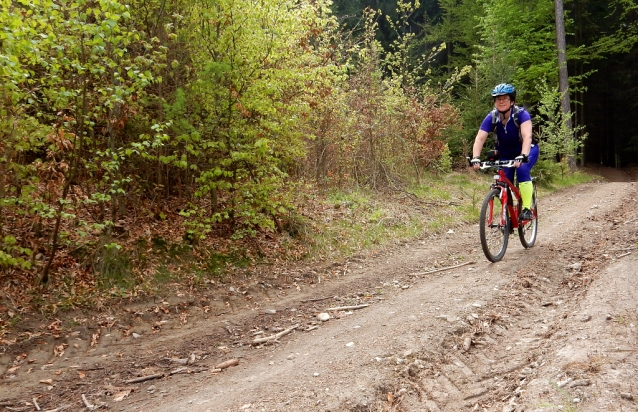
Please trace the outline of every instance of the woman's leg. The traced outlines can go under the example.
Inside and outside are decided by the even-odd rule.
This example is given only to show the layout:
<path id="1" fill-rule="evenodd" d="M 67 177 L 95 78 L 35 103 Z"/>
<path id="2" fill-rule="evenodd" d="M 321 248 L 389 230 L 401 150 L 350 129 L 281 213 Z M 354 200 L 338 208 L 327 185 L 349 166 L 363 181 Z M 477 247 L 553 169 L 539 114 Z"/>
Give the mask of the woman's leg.
<path id="1" fill-rule="evenodd" d="M 538 145 L 534 145 L 531 149 L 528 157 L 529 159 L 528 163 L 523 163 L 520 167 L 516 169 L 516 174 L 519 185 L 519 190 L 521 194 L 522 204 L 523 209 L 529 209 L 531 206 L 531 202 L 533 194 L 533 185 L 531 179 L 531 170 L 539 158 L 539 150 Z"/>

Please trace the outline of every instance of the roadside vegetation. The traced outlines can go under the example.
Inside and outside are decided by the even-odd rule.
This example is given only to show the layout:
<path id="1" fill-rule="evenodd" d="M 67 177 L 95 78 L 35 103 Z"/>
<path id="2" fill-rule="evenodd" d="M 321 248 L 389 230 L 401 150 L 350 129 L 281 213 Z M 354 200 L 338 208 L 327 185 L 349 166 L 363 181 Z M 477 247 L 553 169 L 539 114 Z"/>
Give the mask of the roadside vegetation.
<path id="1" fill-rule="evenodd" d="M 586 136 L 581 127 L 568 128 L 569 117 L 561 116 L 553 52 L 501 61 L 514 31 L 524 30 L 532 41 L 550 48 L 551 9 L 538 8 L 539 15 L 524 28 L 502 25 L 504 33 L 493 39 L 490 20 L 522 6 L 501 0 L 482 10 L 481 34 L 472 46 L 476 59 L 441 65 L 446 42 L 409 29 L 422 4 L 399 1 L 390 13 L 365 8 L 355 26 L 345 24 L 331 1 L 262 1 L 259 6 L 243 0 L 157 2 L 152 0 L 86 2 L 82 0 L 0 1 L 0 77 L 3 87 L 0 103 L 0 294 L 0 337 L 26 310 L 50 314 L 69 308 L 101 306 L 105 300 L 149 296 L 176 283 L 194 286 L 266 265 L 292 262 L 341 260 L 388 245 L 474 222 L 488 179 L 465 171 L 465 160 L 480 118 L 490 109 L 489 89 L 498 82 L 516 80 L 531 105 L 544 160 L 536 169 L 545 189 L 587 178 L 567 168 L 565 159 L 576 155 Z"/>
<path id="2" fill-rule="evenodd" d="M 152 236 L 139 238 L 132 237 L 132 229 L 125 229 L 115 237 L 118 247 L 103 244 L 93 249 L 93 254 L 88 256 L 94 272 L 80 271 L 57 277 L 45 286 L 33 282 L 27 277 L 16 276 L 3 283 L 3 291 L 7 302 L 12 302 L 0 324 L 0 337 L 20 323 L 21 315 L 29 313 L 56 317 L 62 312 L 75 309 L 96 310 L 123 302 L 141 301 L 169 295 L 174 291 L 220 286 L 238 279 L 258 280 L 260 271 L 275 270 L 279 267 L 328 265 L 382 252 L 385 248 L 426 238 L 430 235 L 444 233 L 460 226 L 476 224 L 481 203 L 491 180 L 491 175 L 464 170 L 449 173 L 427 175 L 427 184 L 410 186 L 399 190 L 373 191 L 367 189 L 319 191 L 308 190 L 298 193 L 296 213 L 285 228 L 278 232 L 266 232 L 250 237 L 236 239 L 217 237 L 194 243 L 178 235 L 173 228 L 182 219 L 176 214 L 163 220 L 143 224 L 135 230 L 147 230 Z M 540 199 L 559 188 L 590 181 L 594 176 L 575 171 L 540 187 Z M 127 228 L 135 226 L 125 219 L 123 225 Z"/>

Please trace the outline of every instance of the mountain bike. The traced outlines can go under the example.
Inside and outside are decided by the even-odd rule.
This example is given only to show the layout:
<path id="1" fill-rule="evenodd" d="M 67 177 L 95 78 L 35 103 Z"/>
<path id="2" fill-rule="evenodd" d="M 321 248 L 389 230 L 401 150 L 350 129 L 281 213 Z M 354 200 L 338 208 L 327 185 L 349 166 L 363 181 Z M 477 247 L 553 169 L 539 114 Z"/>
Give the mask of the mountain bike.
<path id="1" fill-rule="evenodd" d="M 499 262 L 504 256 L 507 248 L 509 236 L 517 229 L 521 244 L 527 249 L 532 247 L 536 241 L 538 226 L 536 178 L 532 177 L 533 189 L 532 201 L 530 209 L 533 217 L 531 220 L 519 221 L 518 217 L 522 209 L 522 203 L 520 193 L 518 189 L 518 183 L 513 183 L 507 178 L 504 168 L 515 167 L 515 160 L 491 160 L 480 163 L 480 170 L 491 169 L 496 169 L 490 189 L 483 201 L 480 212 L 480 238 L 483 251 L 488 260 L 492 262 Z M 468 162 L 472 160 L 468 157 Z"/>

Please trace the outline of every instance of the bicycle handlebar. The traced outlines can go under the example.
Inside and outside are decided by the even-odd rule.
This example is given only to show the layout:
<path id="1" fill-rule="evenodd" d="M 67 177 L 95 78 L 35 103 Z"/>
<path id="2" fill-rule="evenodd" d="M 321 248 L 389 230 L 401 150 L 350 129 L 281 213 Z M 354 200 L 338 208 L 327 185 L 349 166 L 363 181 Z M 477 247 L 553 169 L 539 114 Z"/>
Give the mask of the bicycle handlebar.
<path id="1" fill-rule="evenodd" d="M 501 167 L 509 168 L 511 167 L 515 167 L 516 160 L 496 160 L 494 161 L 484 161 L 480 162 L 480 164 L 479 169 L 482 170 L 490 168 Z M 470 157 L 466 157 L 466 158 L 471 167 L 471 159 Z"/>

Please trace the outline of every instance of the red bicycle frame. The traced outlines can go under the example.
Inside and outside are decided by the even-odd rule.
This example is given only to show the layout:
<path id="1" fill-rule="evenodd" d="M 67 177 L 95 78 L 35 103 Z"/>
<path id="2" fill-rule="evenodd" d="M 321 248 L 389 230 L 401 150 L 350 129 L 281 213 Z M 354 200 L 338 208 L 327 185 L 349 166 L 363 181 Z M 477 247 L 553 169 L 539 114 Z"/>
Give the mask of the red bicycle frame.
<path id="1" fill-rule="evenodd" d="M 494 181 L 491 186 L 493 188 L 499 188 L 501 192 L 500 196 L 501 204 L 506 206 L 509 213 L 505 213 L 504 207 L 500 213 L 501 225 L 505 225 L 505 220 L 508 214 L 514 217 L 519 216 L 519 210 L 515 210 L 513 200 L 517 200 L 517 209 L 520 209 L 521 201 L 520 193 L 518 189 L 507 177 L 503 169 L 499 168 L 494 176 Z M 519 219 L 515 218 L 510 220 L 510 230 L 518 229 L 519 225 Z M 490 216 L 494 216 L 492 209 L 490 215 Z M 493 202 L 491 206 L 493 209 Z"/>

